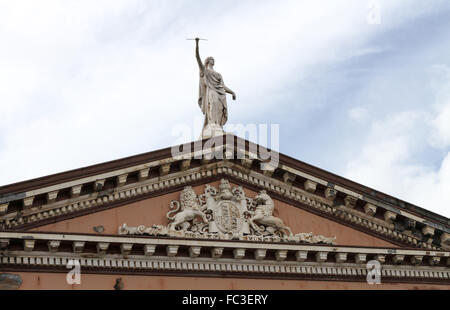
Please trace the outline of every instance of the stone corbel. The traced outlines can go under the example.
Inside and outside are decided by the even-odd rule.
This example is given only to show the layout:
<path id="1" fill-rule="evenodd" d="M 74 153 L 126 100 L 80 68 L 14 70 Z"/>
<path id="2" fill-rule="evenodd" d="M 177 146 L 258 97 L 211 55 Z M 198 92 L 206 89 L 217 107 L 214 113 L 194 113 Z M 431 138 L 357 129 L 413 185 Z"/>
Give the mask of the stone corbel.
<path id="1" fill-rule="evenodd" d="M 105 183 L 105 179 L 100 179 L 102 180 L 96 180 L 94 183 L 94 191 L 97 192 L 101 191 L 102 190 Z"/>
<path id="2" fill-rule="evenodd" d="M 386 261 L 386 255 L 382 254 L 378 254 L 376 255 L 375 255 L 374 259 L 378 261 L 380 264 L 384 264 Z"/>
<path id="3" fill-rule="evenodd" d="M 428 226 L 424 226 L 422 229 L 422 233 L 427 236 L 432 237 L 434 236 L 435 230 L 433 227 Z"/>
<path id="4" fill-rule="evenodd" d="M 24 251 L 29 252 L 33 251 L 35 244 L 35 240 L 25 239 L 23 242 L 24 247 Z"/>
<path id="5" fill-rule="evenodd" d="M 6 214 L 8 209 L 9 203 L 9 202 L 1 204 L 0 205 L 0 216 Z"/>
<path id="6" fill-rule="evenodd" d="M 292 185 L 296 178 L 296 175 L 286 171 L 287 172 L 284 172 L 283 176 L 283 180 L 286 184 L 291 185 Z"/>
<path id="7" fill-rule="evenodd" d="M 335 255 L 335 259 L 336 263 L 342 263 L 346 261 L 347 259 L 347 253 L 336 253 Z"/>
<path id="8" fill-rule="evenodd" d="M 398 255 L 394 255 L 392 259 L 395 265 L 396 264 L 400 264 L 404 261 L 404 257 L 406 256 L 402 255 L 396 254 Z"/>
<path id="9" fill-rule="evenodd" d="M 216 247 L 211 249 L 211 254 L 212 258 L 220 258 L 222 256 L 223 252 L 223 248 Z"/>
<path id="10" fill-rule="evenodd" d="M 167 256 L 172 257 L 176 256 L 177 255 L 179 246 L 175 245 L 168 245 L 166 248 L 166 250 Z"/>
<path id="11" fill-rule="evenodd" d="M 437 256 L 432 256 L 434 257 L 429 257 L 428 261 L 431 266 L 437 265 L 441 262 L 440 261 L 441 258 Z"/>
<path id="12" fill-rule="evenodd" d="M 244 167 L 249 169 L 250 168 L 251 168 L 253 161 L 253 159 L 246 158 L 242 158 L 241 161 L 242 166 L 244 166 Z"/>
<path id="13" fill-rule="evenodd" d="M 416 265 L 420 265 L 422 263 L 423 257 L 424 256 L 415 255 L 410 258 L 412 259 L 410 259 L 412 264 Z"/>
<path id="14" fill-rule="evenodd" d="M 155 253 L 156 245 L 148 244 L 144 246 L 144 254 L 147 256 L 151 256 Z"/>
<path id="15" fill-rule="evenodd" d="M 276 260 L 279 261 L 284 261 L 287 257 L 287 250 L 278 250 L 275 252 Z"/>
<path id="16" fill-rule="evenodd" d="M 53 191 L 46 194 L 47 202 L 49 204 L 55 202 L 59 191 L 57 190 L 58 191 Z"/>
<path id="17" fill-rule="evenodd" d="M 411 230 L 411 231 L 415 229 L 416 225 L 416 221 L 412 219 L 408 218 L 405 218 L 404 222 L 405 226 L 406 231 L 407 230 Z"/>
<path id="18" fill-rule="evenodd" d="M 107 251 L 109 246 L 109 243 L 105 242 L 98 242 L 96 248 L 97 246 L 97 252 L 99 255 L 103 255 L 106 254 Z"/>
<path id="19" fill-rule="evenodd" d="M 384 216 L 385 222 L 386 222 L 390 224 L 393 224 L 396 218 L 397 214 L 391 211 L 386 211 L 384 212 Z"/>
<path id="20" fill-rule="evenodd" d="M 71 187 L 70 192 L 72 198 L 75 198 L 79 196 L 81 192 L 82 186 L 83 186 L 81 183 L 80 185 L 76 185 Z"/>
<path id="21" fill-rule="evenodd" d="M 52 241 L 48 241 L 48 248 L 50 252 L 54 253 L 58 251 L 59 250 L 60 242 L 59 240 L 54 240 Z"/>
<path id="22" fill-rule="evenodd" d="M 323 262 L 327 260 L 328 252 L 317 252 L 315 256 L 317 262 Z"/>
<path id="23" fill-rule="evenodd" d="M 124 256 L 128 256 L 130 253 L 132 249 L 133 245 L 133 244 L 124 243 L 120 245 L 121 253 Z"/>
<path id="24" fill-rule="evenodd" d="M 201 247 L 197 246 L 192 246 L 190 247 L 189 248 L 189 256 L 192 258 L 198 257 L 199 256 L 201 251 Z"/>
<path id="25" fill-rule="evenodd" d="M 263 171 L 263 174 L 268 177 L 271 177 L 277 167 L 272 165 L 268 163 L 261 162 L 260 166 Z"/>
<path id="26" fill-rule="evenodd" d="M 364 210 L 367 215 L 371 216 L 375 215 L 377 208 L 376 206 L 370 203 L 366 203 L 364 207 Z"/>
<path id="27" fill-rule="evenodd" d="M 308 253 L 307 251 L 297 251 L 296 254 L 296 260 L 300 262 L 302 262 L 306 261 Z"/>
<path id="28" fill-rule="evenodd" d="M 349 195 L 347 195 L 344 199 L 345 206 L 352 209 L 355 207 L 358 199 L 356 197 Z"/>
<path id="29" fill-rule="evenodd" d="M 440 242 L 441 240 L 441 245 L 444 246 L 444 245 L 448 247 L 449 245 L 450 247 L 450 234 L 448 233 L 444 233 L 441 235 Z"/>
<path id="30" fill-rule="evenodd" d="M 325 190 L 325 197 L 329 200 L 333 201 L 335 199 L 337 192 L 334 188 L 328 187 Z"/>
<path id="31" fill-rule="evenodd" d="M 179 166 L 181 171 L 185 171 L 189 169 L 190 168 L 191 160 L 192 159 L 186 159 L 181 161 L 180 160 Z"/>
<path id="32" fill-rule="evenodd" d="M 34 199 L 34 196 L 30 196 L 32 197 L 27 197 L 23 199 L 23 208 L 26 209 L 30 209 L 32 207 Z"/>
<path id="33" fill-rule="evenodd" d="M 254 256 L 256 260 L 263 260 L 266 256 L 266 249 L 256 249 L 254 252 Z"/>
<path id="34" fill-rule="evenodd" d="M 126 182 L 128 177 L 128 174 L 123 174 L 121 175 L 120 175 L 116 177 L 116 181 L 117 187 L 121 187 L 121 186 L 125 185 Z"/>
<path id="35" fill-rule="evenodd" d="M 138 177 L 139 181 L 142 181 L 148 178 L 149 174 L 150 168 L 147 168 L 139 170 Z"/>
<path id="36" fill-rule="evenodd" d="M 245 249 L 241 248 L 237 248 L 233 250 L 233 254 L 235 259 L 242 259 L 245 255 Z"/>
<path id="37" fill-rule="evenodd" d="M 355 255 L 355 263 L 359 264 L 363 264 L 366 263 L 367 258 L 367 254 L 360 253 Z"/>
<path id="38" fill-rule="evenodd" d="M 307 180 L 304 182 L 304 186 L 305 190 L 311 193 L 314 193 L 316 189 L 317 185 L 317 183 L 313 181 L 309 180 Z"/>
<path id="39" fill-rule="evenodd" d="M 85 243 L 84 241 L 74 241 L 73 244 L 73 252 L 76 253 L 82 253 L 84 249 Z"/>
<path id="40" fill-rule="evenodd" d="M 170 163 L 166 163 L 168 164 L 162 164 L 159 168 L 159 172 L 160 176 L 163 176 L 168 175 L 168 174 L 170 170 L 170 165 L 171 167 Z"/>
<path id="41" fill-rule="evenodd" d="M 9 244 L 9 239 L 0 239 L 0 248 L 1 250 L 6 249 Z"/>

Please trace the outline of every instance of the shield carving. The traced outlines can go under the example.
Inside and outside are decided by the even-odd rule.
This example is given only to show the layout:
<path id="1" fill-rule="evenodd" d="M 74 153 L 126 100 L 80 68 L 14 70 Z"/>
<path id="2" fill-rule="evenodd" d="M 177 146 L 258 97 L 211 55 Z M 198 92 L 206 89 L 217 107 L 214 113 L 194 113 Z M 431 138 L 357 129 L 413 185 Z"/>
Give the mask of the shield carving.
<path id="1" fill-rule="evenodd" d="M 233 201 L 225 200 L 218 202 L 217 206 L 214 211 L 214 217 L 216 224 L 217 228 L 223 233 L 238 233 L 242 230 L 243 220 L 241 213 L 239 209 Z"/>

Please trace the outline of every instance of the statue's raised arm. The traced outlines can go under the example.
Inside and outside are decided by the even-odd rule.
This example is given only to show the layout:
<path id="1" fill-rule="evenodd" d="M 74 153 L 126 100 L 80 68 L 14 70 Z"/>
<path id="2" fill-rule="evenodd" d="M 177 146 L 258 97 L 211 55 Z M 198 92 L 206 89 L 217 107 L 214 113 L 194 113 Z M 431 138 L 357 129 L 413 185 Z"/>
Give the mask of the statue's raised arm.
<path id="1" fill-rule="evenodd" d="M 199 52 L 199 40 L 200 40 L 199 38 L 195 38 L 196 44 L 196 57 L 200 72 L 203 73 L 205 68 L 201 60 Z"/>

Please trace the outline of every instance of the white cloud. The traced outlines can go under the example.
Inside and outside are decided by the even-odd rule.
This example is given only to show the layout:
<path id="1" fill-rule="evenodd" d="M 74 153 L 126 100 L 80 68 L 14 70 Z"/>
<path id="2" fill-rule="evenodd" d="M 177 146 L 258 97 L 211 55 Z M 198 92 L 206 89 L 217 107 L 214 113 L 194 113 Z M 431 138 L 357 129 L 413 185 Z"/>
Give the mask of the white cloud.
<path id="1" fill-rule="evenodd" d="M 448 73 L 448 68 L 440 66 L 433 66 L 432 71 L 439 75 L 432 78 L 432 82 L 437 99 L 435 111 L 407 111 L 387 117 L 383 120 L 372 122 L 370 133 L 365 143 L 355 157 L 348 163 L 344 173 L 346 177 L 429 210 L 450 218 L 450 152 L 447 147 L 441 158 L 440 164 L 437 168 L 426 162 L 421 162 L 416 156 L 425 148 L 429 149 L 437 144 L 426 145 L 426 136 L 431 137 L 430 142 L 440 141 L 439 147 L 448 146 L 447 135 L 450 116 L 447 112 L 450 106 L 446 93 L 450 85 L 450 79 L 442 78 L 442 72 Z M 425 132 L 425 138 L 422 138 L 421 132 Z"/>
<path id="2" fill-rule="evenodd" d="M 430 140 L 434 146 L 444 148 L 450 146 L 450 66 L 443 64 L 431 66 L 428 71 L 431 77 L 431 84 L 435 94 L 436 102 L 434 106 L 434 111 L 435 115 L 431 121 L 432 133 Z"/>
<path id="3" fill-rule="evenodd" d="M 366 108 L 360 107 L 354 107 L 348 111 L 348 117 L 353 120 L 360 122 L 362 122 L 366 120 L 368 116 L 368 111 Z"/>

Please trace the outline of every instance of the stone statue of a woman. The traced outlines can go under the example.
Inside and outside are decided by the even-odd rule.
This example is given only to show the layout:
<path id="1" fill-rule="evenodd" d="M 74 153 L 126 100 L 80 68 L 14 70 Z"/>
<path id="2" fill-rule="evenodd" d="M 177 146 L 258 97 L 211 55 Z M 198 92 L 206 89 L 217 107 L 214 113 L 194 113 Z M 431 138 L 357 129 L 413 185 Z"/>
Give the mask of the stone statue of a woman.
<path id="1" fill-rule="evenodd" d="M 214 58 L 210 57 L 206 58 L 205 63 L 202 63 L 199 53 L 199 38 L 196 38 L 196 57 L 199 67 L 200 72 L 199 93 L 198 103 L 205 117 L 201 138 L 203 139 L 221 135 L 224 135 L 223 126 L 226 122 L 228 117 L 227 110 L 226 93 L 231 94 L 234 101 L 236 98 L 236 94 L 224 84 L 222 76 L 213 69 L 214 63 Z"/>

